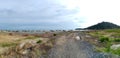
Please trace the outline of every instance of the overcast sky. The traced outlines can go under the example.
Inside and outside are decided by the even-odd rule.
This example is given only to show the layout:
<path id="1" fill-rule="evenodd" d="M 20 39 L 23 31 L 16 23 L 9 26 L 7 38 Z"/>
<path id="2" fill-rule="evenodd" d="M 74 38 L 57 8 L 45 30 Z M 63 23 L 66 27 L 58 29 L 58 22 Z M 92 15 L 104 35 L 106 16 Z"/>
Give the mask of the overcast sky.
<path id="1" fill-rule="evenodd" d="M 0 0 L 0 23 L 18 24 L 31 24 L 46 25 L 47 27 L 52 26 L 53 28 L 55 27 L 66 28 L 70 27 L 69 28 L 83 27 L 84 28 L 102 21 L 106 21 L 115 23 L 116 24 L 120 25 L 120 1 L 118 0 Z"/>

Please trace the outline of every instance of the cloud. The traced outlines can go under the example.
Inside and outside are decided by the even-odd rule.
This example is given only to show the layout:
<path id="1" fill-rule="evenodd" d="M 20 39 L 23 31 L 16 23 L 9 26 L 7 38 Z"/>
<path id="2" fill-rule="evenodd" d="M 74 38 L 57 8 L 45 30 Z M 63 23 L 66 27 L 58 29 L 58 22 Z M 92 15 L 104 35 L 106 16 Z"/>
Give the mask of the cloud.
<path id="1" fill-rule="evenodd" d="M 3 5 L 1 6 L 0 7 L 0 21 L 1 19 L 0 23 L 2 27 L 7 28 L 13 29 L 17 29 L 21 28 L 20 29 L 32 28 L 51 29 L 72 29 L 76 27 L 76 23 L 75 23 L 73 15 L 77 13 L 80 10 L 76 9 L 65 9 L 67 8 L 63 6 L 59 4 L 58 5 L 55 1 L 49 0 L 43 0 L 45 1 L 41 0 L 19 0 L 21 1 L 17 0 L 10 0 L 12 1 L 8 0 L 0 0 L 0 5 Z M 7 27 L 4 27 L 5 26 Z"/>
<path id="2" fill-rule="evenodd" d="M 102 21 L 106 21 L 114 23 L 120 25 L 119 20 L 120 22 L 120 9 L 119 5 L 120 1 L 118 0 L 0 0 L 0 23 L 8 23 L 13 24 L 11 23 L 18 24 L 36 24 L 52 26 L 56 25 L 57 26 L 63 26 L 67 28 L 67 27 L 71 28 L 80 27 L 87 27 L 95 24 Z"/>
<path id="3" fill-rule="evenodd" d="M 106 21 L 114 23 L 120 25 L 119 20 L 120 22 L 120 15 L 119 17 L 120 13 L 119 9 L 120 10 L 119 4 L 120 6 L 120 1 L 118 0 L 78 0 L 80 1 L 80 5 L 79 8 L 80 6 L 80 11 L 79 16 L 83 17 L 86 19 L 84 21 L 86 22 L 82 24 L 82 27 L 87 27 L 91 25 L 95 24 L 102 21 Z"/>
<path id="4" fill-rule="evenodd" d="M 22 1 L 17 0 L 13 0 L 9 1 L 11 0 L 6 0 L 4 1 L 0 0 L 0 5 L 3 5 L 1 6 L 0 7 L 0 18 L 2 19 L 1 22 L 4 23 L 2 22 L 6 22 L 10 23 L 9 22 L 13 23 L 16 22 L 18 23 L 19 21 L 20 23 L 23 22 L 35 22 L 33 23 L 38 22 L 46 22 L 44 21 L 48 22 L 49 20 L 49 23 L 55 22 L 59 22 L 63 21 L 70 20 L 70 21 L 74 19 L 71 19 L 67 18 L 71 16 L 76 13 L 77 13 L 78 10 L 74 9 L 70 10 L 67 9 L 63 6 L 59 4 L 55 4 L 57 3 L 53 1 L 52 2 L 49 0 L 43 0 L 45 1 L 41 0 L 20 0 Z M 9 19 L 10 21 L 8 22 Z"/>

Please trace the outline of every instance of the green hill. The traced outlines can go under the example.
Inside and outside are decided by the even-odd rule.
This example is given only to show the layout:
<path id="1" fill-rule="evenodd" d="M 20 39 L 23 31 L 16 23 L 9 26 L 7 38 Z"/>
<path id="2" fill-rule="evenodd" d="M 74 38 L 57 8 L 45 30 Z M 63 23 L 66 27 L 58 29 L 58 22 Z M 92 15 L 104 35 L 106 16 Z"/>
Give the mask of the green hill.
<path id="1" fill-rule="evenodd" d="M 105 29 L 111 29 L 120 28 L 120 26 L 117 25 L 109 22 L 102 22 L 100 23 L 99 23 L 95 25 L 85 28 L 86 29 L 92 29 L 96 30 Z"/>

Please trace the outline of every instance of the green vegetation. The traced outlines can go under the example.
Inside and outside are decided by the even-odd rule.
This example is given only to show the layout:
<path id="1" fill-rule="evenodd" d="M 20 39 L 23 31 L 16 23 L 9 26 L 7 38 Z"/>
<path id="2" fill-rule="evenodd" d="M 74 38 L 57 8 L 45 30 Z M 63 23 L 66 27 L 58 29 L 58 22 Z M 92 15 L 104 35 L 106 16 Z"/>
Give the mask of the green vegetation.
<path id="1" fill-rule="evenodd" d="M 109 38 L 107 37 L 100 37 L 99 41 L 102 42 L 108 42 L 109 40 Z"/>
<path id="2" fill-rule="evenodd" d="M 99 43 L 96 45 L 96 50 L 99 52 L 109 53 L 119 55 L 120 57 L 120 48 L 114 50 L 110 48 L 112 47 L 111 46 L 114 44 L 120 44 L 120 29 L 105 29 L 107 30 L 103 30 L 93 31 L 89 33 L 91 36 L 98 38 L 99 39 L 97 39 Z M 98 45 L 98 46 L 97 47 L 97 45 Z"/>
<path id="3" fill-rule="evenodd" d="M 37 43 L 42 43 L 42 40 L 38 40 Z"/>
<path id="4" fill-rule="evenodd" d="M 96 30 L 107 29 L 111 29 L 120 28 L 120 26 L 114 24 L 109 22 L 103 22 L 99 23 L 95 25 L 91 26 L 85 29 L 91 29 Z"/>
<path id="5" fill-rule="evenodd" d="M 0 43 L 0 47 L 7 47 L 16 46 L 18 44 L 16 43 Z"/>
<path id="6" fill-rule="evenodd" d="M 102 52 L 107 53 L 115 54 L 120 56 L 120 48 L 119 48 L 115 50 L 111 49 L 110 46 L 112 45 L 108 44 L 108 47 L 100 48 L 96 48 L 98 52 Z"/>
<path id="7" fill-rule="evenodd" d="M 115 42 L 120 42 L 120 38 L 116 38 L 112 40 Z"/>
<path id="8" fill-rule="evenodd" d="M 120 33 L 120 29 L 108 29 L 104 31 L 108 32 L 119 33 Z"/>
<path id="9" fill-rule="evenodd" d="M 110 52 L 110 53 L 115 54 L 120 56 L 120 48 L 115 50 L 111 49 Z"/>
<path id="10" fill-rule="evenodd" d="M 29 36 L 23 39 L 35 39 L 39 37 L 34 36 Z"/>
<path id="11" fill-rule="evenodd" d="M 57 36 L 57 34 L 53 34 L 53 36 Z"/>

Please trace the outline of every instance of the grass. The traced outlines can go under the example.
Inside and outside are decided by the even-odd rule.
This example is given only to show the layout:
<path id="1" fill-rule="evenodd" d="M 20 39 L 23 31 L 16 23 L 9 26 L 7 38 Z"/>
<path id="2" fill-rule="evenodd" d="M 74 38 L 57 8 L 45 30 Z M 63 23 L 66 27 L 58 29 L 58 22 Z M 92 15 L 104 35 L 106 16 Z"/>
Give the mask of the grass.
<path id="1" fill-rule="evenodd" d="M 8 42 L 10 43 L 0 43 L 0 47 L 5 47 L 16 46 L 18 44 L 16 43 L 12 43 Z"/>
<path id="2" fill-rule="evenodd" d="M 115 54 L 120 56 L 120 48 L 115 50 L 111 49 L 112 44 L 114 44 L 116 42 L 120 42 L 120 38 L 118 38 L 110 40 L 110 39 L 106 37 L 102 37 L 101 40 L 101 41 L 105 43 L 105 45 L 106 46 L 97 48 L 97 51 L 107 53 Z"/>
<path id="3" fill-rule="evenodd" d="M 38 36 L 35 36 L 36 34 L 25 36 L 24 36 L 21 34 L 15 34 L 11 35 L 8 33 L 0 33 L 0 58 L 2 57 L 3 58 L 7 58 L 5 57 L 11 58 L 16 57 L 20 58 L 18 57 L 24 58 L 20 53 L 29 48 L 30 45 L 31 47 L 30 46 L 30 51 L 29 55 L 34 58 L 39 57 L 42 55 L 46 54 L 50 48 L 51 49 L 53 46 L 52 42 L 53 43 L 52 39 L 46 38 L 42 38 L 41 36 L 41 39 L 38 33 Z M 25 46 L 24 48 L 20 48 L 19 44 L 20 45 L 23 43 L 25 43 L 24 47 Z M 54 36 L 50 38 L 53 38 L 54 37 L 55 39 L 58 34 L 57 35 L 56 33 L 52 35 Z M 32 45 L 32 43 L 33 43 L 36 42 L 35 45 Z M 28 43 L 29 41 L 30 43 L 31 44 Z"/>
<path id="4" fill-rule="evenodd" d="M 116 38 L 112 40 L 115 42 L 120 42 L 120 38 Z"/>
<path id="5" fill-rule="evenodd" d="M 111 49 L 110 52 L 110 53 L 115 54 L 120 56 L 120 48 L 115 50 Z"/>
<path id="6" fill-rule="evenodd" d="M 110 32 L 120 33 L 120 29 L 109 29 L 105 30 L 105 32 L 109 32 L 112 33 Z"/>
<path id="7" fill-rule="evenodd" d="M 116 44 L 120 43 L 120 29 L 110 29 L 106 30 L 102 30 L 93 32 L 91 32 L 90 35 L 95 36 L 99 38 L 98 40 L 101 44 L 102 45 L 104 46 L 98 47 L 97 45 L 96 49 L 98 52 L 102 52 L 107 53 L 115 54 L 120 56 L 120 48 L 119 48 L 115 50 L 114 50 L 109 47 L 113 46 L 111 45 L 114 44 L 118 43 Z M 110 35 L 108 36 L 105 35 Z"/>
<path id="8" fill-rule="evenodd" d="M 34 36 L 29 36 L 23 39 L 35 39 L 39 37 Z"/>
<path id="9" fill-rule="evenodd" d="M 99 38 L 99 41 L 102 42 L 108 42 L 110 40 L 108 39 L 110 38 L 106 37 L 103 36 Z"/>
<path id="10" fill-rule="evenodd" d="M 97 48 L 95 49 L 99 52 L 109 53 L 113 54 L 118 55 L 120 56 L 120 48 L 115 50 L 111 49 L 107 47 L 108 48 L 103 47 L 105 48 Z"/>
<path id="11" fill-rule="evenodd" d="M 38 40 L 37 43 L 42 43 L 42 40 Z"/>
<path id="12" fill-rule="evenodd" d="M 120 48 L 119 48 L 115 50 L 111 49 L 112 44 L 120 44 L 120 29 L 109 29 L 105 30 L 102 30 L 91 32 L 89 34 L 94 37 L 97 37 L 98 42 L 99 40 L 98 46 L 96 46 L 96 50 L 99 52 L 109 53 L 119 55 L 120 57 Z"/>
<path id="13" fill-rule="evenodd" d="M 120 37 L 120 33 L 114 33 L 110 36 L 116 37 Z"/>

